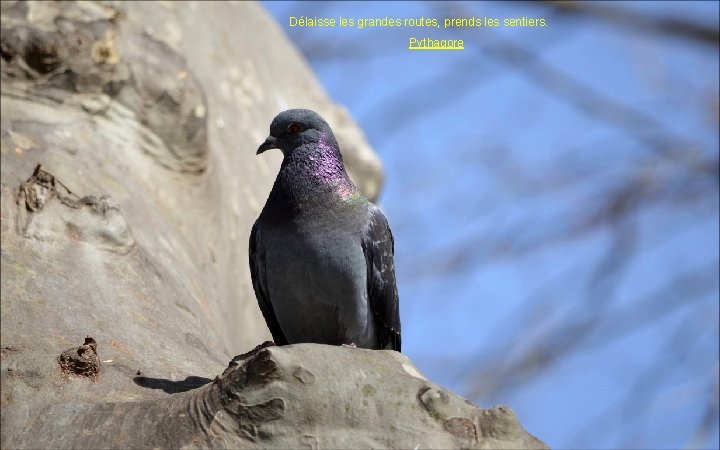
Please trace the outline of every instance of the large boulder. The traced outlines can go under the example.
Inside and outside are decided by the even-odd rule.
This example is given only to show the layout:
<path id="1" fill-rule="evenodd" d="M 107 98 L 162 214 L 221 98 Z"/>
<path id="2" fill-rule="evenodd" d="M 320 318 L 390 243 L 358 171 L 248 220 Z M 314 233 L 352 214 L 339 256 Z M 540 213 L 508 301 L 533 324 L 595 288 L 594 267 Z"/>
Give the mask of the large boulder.
<path id="1" fill-rule="evenodd" d="M 383 176 L 380 163 L 345 110 L 329 101 L 304 60 L 258 4 L 242 2 L 2 2 L 1 73 L 1 320 L 2 447 L 88 448 L 129 447 L 361 447 L 458 446 L 495 448 L 543 446 L 523 431 L 507 408 L 481 410 L 422 378 L 402 354 L 313 345 L 261 348 L 232 359 L 269 337 L 253 294 L 247 263 L 248 232 L 272 184 L 281 154 L 254 155 L 277 111 L 305 106 L 322 113 L 336 130 L 351 176 L 370 198 L 378 196 Z"/>

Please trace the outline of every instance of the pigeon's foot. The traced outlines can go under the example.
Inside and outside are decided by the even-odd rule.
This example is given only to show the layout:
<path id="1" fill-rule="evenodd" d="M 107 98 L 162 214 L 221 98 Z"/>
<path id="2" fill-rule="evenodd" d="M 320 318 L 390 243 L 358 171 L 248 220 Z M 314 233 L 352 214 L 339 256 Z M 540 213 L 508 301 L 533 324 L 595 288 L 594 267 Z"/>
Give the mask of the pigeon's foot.
<path id="1" fill-rule="evenodd" d="M 357 348 L 357 345 L 355 343 L 351 343 L 349 344 L 341 344 L 341 347 L 348 348 Z"/>
<path id="2" fill-rule="evenodd" d="M 265 348 L 272 346 L 277 346 L 273 341 L 266 341 L 258 345 L 250 351 L 240 355 L 235 356 L 230 362 L 228 368 L 223 372 L 225 373 L 230 369 L 238 365 L 243 361 L 254 355 L 259 351 Z"/>

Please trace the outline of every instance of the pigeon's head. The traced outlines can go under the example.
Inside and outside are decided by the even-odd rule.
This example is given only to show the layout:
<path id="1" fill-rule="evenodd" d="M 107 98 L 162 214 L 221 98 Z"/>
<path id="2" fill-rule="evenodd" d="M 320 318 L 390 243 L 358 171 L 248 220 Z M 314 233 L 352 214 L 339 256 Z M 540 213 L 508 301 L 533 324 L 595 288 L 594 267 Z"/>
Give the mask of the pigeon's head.
<path id="1" fill-rule="evenodd" d="M 295 149 L 303 145 L 318 142 L 323 138 L 335 144 L 335 140 L 332 131 L 327 123 L 321 116 L 312 110 L 304 109 L 292 109 L 280 113 L 275 117 L 270 126 L 270 134 L 263 144 L 257 150 L 258 155 L 269 149 L 280 149 L 284 155 L 288 155 Z"/>

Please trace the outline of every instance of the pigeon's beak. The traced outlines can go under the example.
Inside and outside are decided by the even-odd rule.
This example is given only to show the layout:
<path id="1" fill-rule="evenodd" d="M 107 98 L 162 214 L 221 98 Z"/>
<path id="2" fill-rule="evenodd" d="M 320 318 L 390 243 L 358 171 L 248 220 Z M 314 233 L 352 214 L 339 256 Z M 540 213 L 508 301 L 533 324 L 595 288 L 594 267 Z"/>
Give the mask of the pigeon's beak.
<path id="1" fill-rule="evenodd" d="M 275 149 L 279 148 L 277 144 L 277 140 L 278 139 L 271 135 L 267 137 L 267 138 L 259 147 L 256 153 L 256 155 L 258 155 L 270 149 Z"/>

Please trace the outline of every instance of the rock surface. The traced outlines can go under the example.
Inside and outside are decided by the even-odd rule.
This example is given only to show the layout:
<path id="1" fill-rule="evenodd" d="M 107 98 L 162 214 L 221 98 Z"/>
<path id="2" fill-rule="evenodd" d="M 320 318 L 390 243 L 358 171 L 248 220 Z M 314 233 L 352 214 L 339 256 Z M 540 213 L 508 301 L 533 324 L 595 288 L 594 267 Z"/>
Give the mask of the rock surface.
<path id="1" fill-rule="evenodd" d="M 245 2 L 2 2 L 0 125 L 1 361 L 2 447 L 88 448 L 131 447 L 357 447 L 462 446 L 487 448 L 534 447 L 541 445 L 522 430 L 507 409 L 479 410 L 453 394 L 407 373 L 417 373 L 409 361 L 399 354 L 307 345 L 262 349 L 240 360 L 213 383 L 234 355 L 269 337 L 252 292 L 247 263 L 248 235 L 280 163 L 280 153 L 257 159 L 254 151 L 267 133 L 267 125 L 278 111 L 294 107 L 314 108 L 333 124 L 353 178 L 369 198 L 377 197 L 383 177 L 378 160 L 345 110 L 329 101 L 302 58 L 259 5 Z"/>
<path id="2" fill-rule="evenodd" d="M 29 432 L 12 436 L 6 443 L 8 447 L 102 448 L 110 446 L 122 448 L 152 447 L 251 448 L 546 448 L 541 442 L 524 432 L 509 409 L 503 406 L 483 410 L 428 381 L 417 372 L 406 357 L 397 352 L 364 350 L 313 344 L 299 344 L 282 347 L 260 347 L 235 359 L 221 376 L 203 387 L 156 400 L 92 403 L 65 402 L 57 404 L 32 423 Z M 343 377 L 337 377 L 340 366 Z M 73 430 L 58 433 L 58 429 Z"/>

